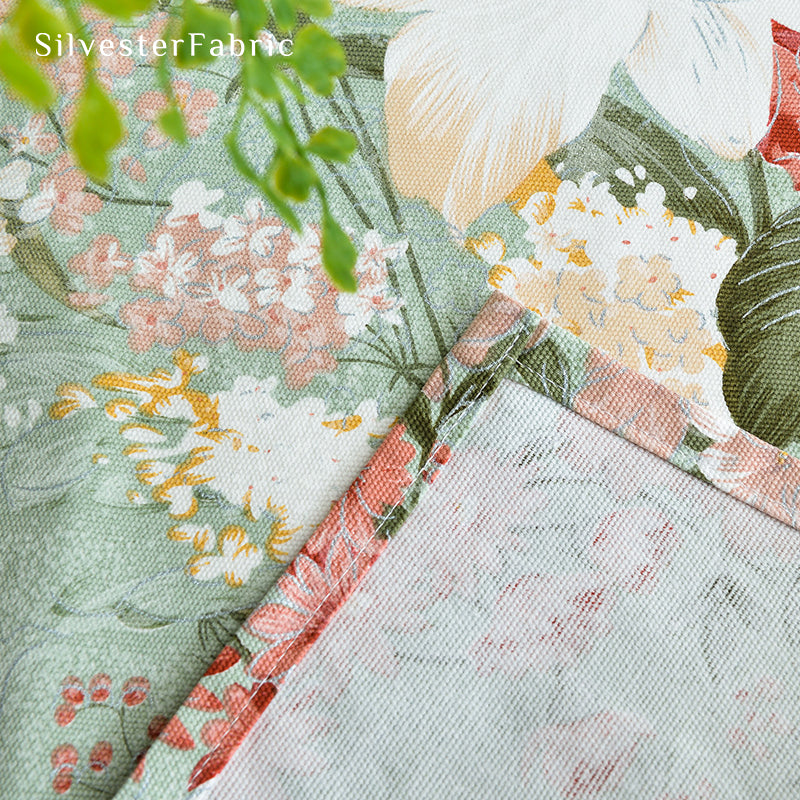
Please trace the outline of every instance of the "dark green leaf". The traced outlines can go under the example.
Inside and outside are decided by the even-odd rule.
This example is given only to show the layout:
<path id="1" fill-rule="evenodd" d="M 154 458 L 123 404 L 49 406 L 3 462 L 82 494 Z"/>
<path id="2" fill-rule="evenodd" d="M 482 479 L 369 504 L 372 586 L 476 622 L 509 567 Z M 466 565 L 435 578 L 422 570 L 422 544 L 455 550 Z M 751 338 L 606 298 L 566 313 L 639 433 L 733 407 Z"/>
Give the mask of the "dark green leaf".
<path id="1" fill-rule="evenodd" d="M 172 139 L 182 144 L 186 143 L 188 139 L 183 116 L 179 108 L 175 107 L 171 107 L 164 111 L 158 118 L 158 123 L 164 133 Z"/>
<path id="2" fill-rule="evenodd" d="M 403 422 L 407 427 L 410 437 L 417 443 L 419 452 L 426 454 L 430 452 L 436 440 L 436 432 L 432 418 L 431 402 L 421 391 L 403 415 Z"/>
<path id="3" fill-rule="evenodd" d="M 86 0 L 92 5 L 99 9 L 110 16 L 117 18 L 128 18 L 139 15 L 147 11 L 152 7 L 154 0 Z"/>
<path id="4" fill-rule="evenodd" d="M 11 252 L 11 257 L 20 271 L 44 292 L 57 301 L 74 311 L 74 307 L 69 302 L 69 295 L 76 290 L 60 261 L 56 258 L 41 233 L 35 230 L 28 229 L 25 235 L 20 235 L 25 226 L 16 216 L 8 215 L 8 232 L 18 237 L 18 242 Z M 85 315 L 101 323 L 114 326 L 118 325 L 114 317 L 97 309 L 88 308 L 80 311 Z M 24 320 L 26 316 L 17 314 L 17 319 Z M 31 315 L 30 319 L 35 320 L 37 315 Z"/>
<path id="5" fill-rule="evenodd" d="M 118 109 L 94 77 L 88 77 L 78 104 L 70 139 L 70 144 L 79 165 L 86 173 L 98 180 L 105 180 L 109 172 L 109 154 L 122 140 L 124 131 Z"/>
<path id="6" fill-rule="evenodd" d="M 11 19 L 11 23 L 15 28 L 23 45 L 29 50 L 37 52 L 38 57 L 52 59 L 57 58 L 56 41 L 56 36 L 66 36 L 67 30 L 63 17 L 40 3 L 38 0 L 26 0 L 18 3 Z M 37 37 L 41 34 L 47 34 L 41 41 L 50 47 L 50 53 L 45 56 L 45 49 L 37 42 Z"/>
<path id="7" fill-rule="evenodd" d="M 127 601 L 122 601 L 114 610 L 117 618 L 121 623 L 127 627 L 135 629 L 152 629 L 164 627 L 170 624 L 172 620 L 166 620 L 161 617 L 154 616 L 145 611 L 137 608 Z"/>
<path id="8" fill-rule="evenodd" d="M 192 67 L 213 61 L 215 57 L 210 51 L 215 39 L 227 44 L 227 38 L 232 29 L 229 16 L 217 10 L 199 4 L 193 0 L 183 0 L 183 21 L 178 38 L 180 41 L 177 47 L 176 63 L 183 68 Z M 191 37 L 194 33 L 194 43 Z"/>
<path id="9" fill-rule="evenodd" d="M 684 445 L 697 453 L 701 453 L 712 444 L 714 440 L 702 433 L 692 425 L 689 425 L 683 440 Z"/>
<path id="10" fill-rule="evenodd" d="M 26 59 L 11 42 L 5 34 L 0 40 L 0 73 L 13 93 L 35 108 L 47 108 L 54 102 L 55 94 L 51 85 L 41 72 Z"/>
<path id="11" fill-rule="evenodd" d="M 708 229 L 716 228 L 736 240 L 740 253 L 746 246 L 749 238 L 746 227 L 733 197 L 714 172 L 695 154 L 682 143 L 652 120 L 607 96 L 602 99 L 597 112 L 587 129 L 576 141 L 547 158 L 551 164 L 565 164 L 558 175 L 564 179 L 578 179 L 588 172 L 595 172 L 610 183 L 611 191 L 623 205 L 630 207 L 636 205 L 636 195 L 650 181 L 660 183 L 666 191 L 665 205 L 676 214 L 699 222 Z M 620 169 L 627 170 L 635 185 L 631 185 L 615 174 Z M 636 177 L 635 168 L 642 165 L 646 171 L 645 179 Z M 685 189 L 696 189 L 687 196 Z"/>
<path id="12" fill-rule="evenodd" d="M 563 405 L 568 405 L 572 394 L 569 361 L 552 340 L 545 338 L 538 342 L 530 349 L 521 354 L 517 360 L 517 367 L 520 377 L 538 392 L 543 394 Z"/>
<path id="13" fill-rule="evenodd" d="M 388 45 L 388 38 L 384 36 L 371 36 L 364 34 L 348 34 L 338 38 L 344 51 L 348 68 L 348 72 L 352 71 L 357 76 L 382 80 L 386 50 Z"/>
<path id="14" fill-rule="evenodd" d="M 357 253 L 352 241 L 333 218 L 327 208 L 323 213 L 322 236 L 322 257 L 323 265 L 333 284 L 342 291 L 355 292 L 357 287 L 356 279 L 353 271 L 357 257 Z"/>
<path id="15" fill-rule="evenodd" d="M 299 76 L 317 94 L 327 95 L 332 92 L 334 85 L 333 79 L 345 72 L 346 64 L 343 50 L 337 41 L 321 27 L 314 25 L 305 25 L 295 37 L 293 55 L 291 59 Z"/>
<path id="16" fill-rule="evenodd" d="M 308 144 L 308 150 L 323 159 L 335 161 L 346 162 L 357 147 L 357 140 L 351 133 L 334 127 L 325 127 L 314 133 Z"/>
<path id="17" fill-rule="evenodd" d="M 311 190 L 317 179 L 316 173 L 308 162 L 299 158 L 280 153 L 275 158 L 273 166 L 273 178 L 276 189 L 289 199 L 299 202 L 307 200 Z"/>
<path id="18" fill-rule="evenodd" d="M 723 374 L 723 392 L 734 421 L 742 428 L 780 447 L 785 447 L 792 441 L 800 441 L 800 206 L 780 216 L 765 234 L 755 240 L 731 269 L 721 285 L 717 300 L 719 315 L 718 324 L 729 350 Z"/>

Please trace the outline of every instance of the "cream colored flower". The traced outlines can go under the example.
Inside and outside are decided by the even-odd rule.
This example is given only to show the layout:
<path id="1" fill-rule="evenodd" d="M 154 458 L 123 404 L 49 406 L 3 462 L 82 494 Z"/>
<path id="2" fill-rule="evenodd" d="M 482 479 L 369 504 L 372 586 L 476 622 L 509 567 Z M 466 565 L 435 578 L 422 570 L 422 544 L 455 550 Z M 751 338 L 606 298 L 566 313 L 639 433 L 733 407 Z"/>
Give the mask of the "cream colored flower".
<path id="1" fill-rule="evenodd" d="M 668 258 L 655 254 L 646 261 L 638 256 L 629 256 L 621 259 L 617 265 L 617 271 L 620 279 L 615 288 L 616 295 L 621 301 L 633 301 L 642 308 L 648 310 L 656 310 L 668 308 L 676 303 L 680 286 L 680 279 L 672 270 L 672 265 Z"/>
<path id="2" fill-rule="evenodd" d="M 642 95 L 665 120 L 725 158 L 741 158 L 767 131 L 772 79 L 771 18 L 796 29 L 800 24 L 800 4 L 794 0 L 569 0 L 492 0 L 482 3 L 465 3 L 461 0 L 340 0 L 345 4 L 391 11 L 419 12 L 388 45 L 385 63 L 389 164 L 400 192 L 427 199 L 461 229 L 486 209 L 504 198 L 542 158 L 581 133 L 593 115 L 615 64 L 622 60 Z"/>

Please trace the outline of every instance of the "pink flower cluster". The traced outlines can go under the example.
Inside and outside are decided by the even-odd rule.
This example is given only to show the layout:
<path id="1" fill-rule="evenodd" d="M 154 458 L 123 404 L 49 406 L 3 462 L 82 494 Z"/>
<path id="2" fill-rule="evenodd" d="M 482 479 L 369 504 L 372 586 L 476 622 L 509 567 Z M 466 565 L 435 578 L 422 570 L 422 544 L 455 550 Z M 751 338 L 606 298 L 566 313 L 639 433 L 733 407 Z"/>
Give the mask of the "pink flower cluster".
<path id="1" fill-rule="evenodd" d="M 245 214 L 224 218 L 207 211 L 178 215 L 177 209 L 163 217 L 148 238 L 148 248 L 137 256 L 129 284 L 145 294 L 120 307 L 120 319 L 130 329 L 129 346 L 136 352 L 145 352 L 158 342 L 172 349 L 191 337 L 201 337 L 212 344 L 231 340 L 241 350 L 265 349 L 280 354 L 289 388 L 303 388 L 316 374 L 334 371 L 338 363 L 330 351 L 343 348 L 354 334 L 363 329 L 374 313 L 391 313 L 400 302 L 388 293 L 386 258 L 403 251 L 399 246 L 383 248 L 371 239 L 356 269 L 361 274 L 358 294 L 341 295 L 328 280 L 321 265 L 321 244 L 318 230 L 311 228 L 298 237 L 276 217 L 267 215 L 261 202 L 253 199 L 245 205 Z M 103 283 L 112 270 L 126 271 L 123 256 L 109 253 L 111 241 L 95 242 L 90 251 L 74 259 L 71 267 L 96 283 Z"/>

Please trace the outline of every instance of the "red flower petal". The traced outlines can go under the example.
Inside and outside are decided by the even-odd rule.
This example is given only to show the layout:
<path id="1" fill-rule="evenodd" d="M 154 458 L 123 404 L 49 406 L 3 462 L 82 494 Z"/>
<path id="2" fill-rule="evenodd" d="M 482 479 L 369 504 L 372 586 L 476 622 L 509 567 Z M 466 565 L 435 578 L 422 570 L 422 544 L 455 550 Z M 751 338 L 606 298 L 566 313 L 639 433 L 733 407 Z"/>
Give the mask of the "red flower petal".
<path id="1" fill-rule="evenodd" d="M 205 672 L 205 676 L 208 676 L 220 673 L 234 666 L 240 659 L 239 653 L 233 648 L 229 646 L 225 646 L 214 661 Z"/>
<path id="2" fill-rule="evenodd" d="M 190 750 L 195 747 L 195 743 L 192 737 L 182 721 L 175 715 L 167 724 L 159 736 L 159 740 L 164 742 L 169 747 L 180 750 Z"/>
<path id="3" fill-rule="evenodd" d="M 197 710 L 212 712 L 222 711 L 223 705 L 216 695 L 201 684 L 197 684 L 185 701 L 184 705 Z"/>
<path id="4" fill-rule="evenodd" d="M 222 735 L 217 746 L 197 763 L 189 779 L 188 792 L 193 790 L 221 772 L 256 721 L 275 695 L 277 690 L 273 683 L 254 684 L 247 696 L 247 702 L 241 707 L 241 711 Z M 242 699 L 239 690 L 244 688 L 237 684 L 238 689 L 234 691 L 237 707 Z"/>

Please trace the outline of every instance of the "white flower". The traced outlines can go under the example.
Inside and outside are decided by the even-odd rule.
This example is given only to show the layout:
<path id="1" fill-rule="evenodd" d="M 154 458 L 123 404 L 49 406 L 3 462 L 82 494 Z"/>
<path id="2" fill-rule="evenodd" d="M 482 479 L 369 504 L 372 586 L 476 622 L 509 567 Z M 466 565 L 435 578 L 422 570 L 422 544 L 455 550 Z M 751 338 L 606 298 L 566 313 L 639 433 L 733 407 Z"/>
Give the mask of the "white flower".
<path id="1" fill-rule="evenodd" d="M 175 297 L 178 288 L 185 280 L 189 271 L 195 266 L 199 257 L 187 249 L 178 256 L 175 252 L 175 241 L 170 234 L 163 233 L 158 237 L 154 250 L 144 252 L 137 256 L 135 262 L 142 280 L 153 284 L 167 297 Z"/>
<path id="2" fill-rule="evenodd" d="M 279 270 L 272 268 L 265 268 L 256 272 L 253 277 L 256 284 L 260 287 L 256 294 L 257 303 L 261 307 L 272 304 L 279 299 L 280 293 L 277 287 L 280 275 Z"/>
<path id="3" fill-rule="evenodd" d="M 55 207 L 57 198 L 54 180 L 46 180 L 43 183 L 39 192 L 23 201 L 20 207 L 18 215 L 21 221 L 27 223 L 35 223 L 43 221 L 51 214 Z"/>
<path id="4" fill-rule="evenodd" d="M 377 313 L 381 314 L 384 322 L 393 325 L 400 325 L 402 321 L 398 312 L 403 303 L 400 298 L 395 297 L 389 285 L 387 259 L 395 260 L 406 252 L 408 245 L 407 239 L 391 244 L 384 244 L 379 232 L 373 230 L 365 232 L 363 239 L 363 248 L 356 262 L 355 271 L 358 281 L 357 291 L 353 293 L 343 293 L 338 296 L 336 302 L 337 311 L 345 317 L 344 322 L 346 332 L 351 337 L 361 333 L 369 323 L 373 315 Z"/>
<path id="5" fill-rule="evenodd" d="M 32 167 L 30 163 L 21 159 L 16 159 L 8 164 L 0 170 L 0 199 L 13 200 L 18 200 L 24 197 L 27 193 L 27 181 L 32 171 Z"/>
<path id="6" fill-rule="evenodd" d="M 263 559 L 263 555 L 256 545 L 248 541 L 246 531 L 239 526 L 230 525 L 221 531 L 218 540 L 216 552 L 202 553 L 191 558 L 187 564 L 187 572 L 197 580 L 207 581 L 222 577 L 229 585 L 237 587 L 247 582 L 253 569 L 259 565 Z"/>
<path id="7" fill-rule="evenodd" d="M 152 498 L 168 504 L 173 517 L 189 519 L 199 510 L 195 489 L 200 486 L 219 493 L 226 501 L 241 508 L 252 522 L 272 513 L 284 520 L 286 540 L 280 543 L 287 556 L 323 518 L 331 503 L 342 495 L 371 455 L 376 438 L 386 434 L 391 420 L 379 417 L 376 401 L 365 400 L 348 416 L 327 413 L 324 399 L 309 397 L 283 407 L 272 395 L 279 382 L 274 377 L 261 381 L 253 377 L 238 376 L 231 389 L 207 396 L 196 392 L 190 396 L 183 383 L 189 374 L 199 372 L 203 368 L 187 355 L 178 369 L 149 376 L 113 375 L 102 385 L 136 393 L 140 411 L 146 414 L 146 421 L 124 423 L 119 432 L 129 442 L 124 452 L 135 462 L 138 480 L 152 488 Z M 176 443 L 159 429 L 163 420 L 185 420 L 186 429 Z M 219 546 L 216 555 L 221 561 L 205 559 L 203 575 L 229 568 L 225 547 Z M 298 441 L 313 441 L 315 446 L 306 454 L 297 450 Z M 117 409 L 106 407 L 106 413 L 116 419 Z M 208 436 L 210 425 L 216 435 Z M 307 491 L 313 482 L 314 492 Z"/>
<path id="8" fill-rule="evenodd" d="M 286 272 L 290 278 L 291 283 L 282 296 L 282 303 L 288 308 L 298 313 L 302 313 L 307 314 L 314 310 L 315 305 L 313 297 L 309 293 L 308 288 L 313 279 L 312 274 L 306 269 L 302 267 L 289 268 Z"/>
<path id="9" fill-rule="evenodd" d="M 275 248 L 275 239 L 284 230 L 284 226 L 280 224 L 274 224 L 262 225 L 250 234 L 250 228 L 254 223 L 258 223 L 265 219 L 265 208 L 262 200 L 251 198 L 244 203 L 244 215 L 233 215 L 225 218 L 222 227 L 224 232 L 211 248 L 212 255 L 225 255 L 239 251 L 246 247 L 253 253 L 258 256 L 266 259 L 272 256 Z M 275 221 L 280 221 L 273 217 Z"/>
<path id="10" fill-rule="evenodd" d="M 16 338 L 19 328 L 19 324 L 18 320 L 9 314 L 5 304 L 0 304 L 0 344 L 11 344 Z"/>
<path id="11" fill-rule="evenodd" d="M 218 213 L 208 210 L 207 206 L 215 204 L 223 197 L 224 193 L 223 189 L 207 190 L 203 181 L 190 181 L 179 186 L 173 193 L 171 197 L 172 206 L 166 218 L 166 224 L 171 225 L 178 225 L 183 223 L 185 218 L 197 214 L 201 225 L 205 228 L 215 228 L 220 226 L 225 219 Z"/>
<path id="12" fill-rule="evenodd" d="M 250 305 L 247 295 L 243 290 L 249 280 L 249 274 L 245 273 L 231 282 L 224 276 L 218 276 L 203 287 L 206 300 L 209 304 L 216 304 L 230 311 L 241 313 L 248 313 Z"/>
<path id="13" fill-rule="evenodd" d="M 800 26 L 800 4 L 795 0 L 568 0 L 495 0 L 467 5 L 460 0 L 342 0 L 345 4 L 395 11 L 425 12 L 407 24 L 389 44 L 385 58 L 386 106 L 390 167 L 397 186 L 404 194 L 423 197 L 442 210 L 449 221 L 462 228 L 520 184 L 540 159 L 581 133 L 592 117 L 615 64 L 622 60 L 644 98 L 671 124 L 725 158 L 740 158 L 762 138 L 768 126 L 772 77 L 771 18 L 796 29 Z"/>
<path id="14" fill-rule="evenodd" d="M 408 240 L 401 240 L 393 244 L 384 244 L 379 231 L 371 230 L 365 232 L 363 238 L 363 248 L 355 265 L 356 274 L 363 277 L 371 277 L 382 282 L 386 279 L 387 259 L 394 261 L 406 252 L 408 245 Z"/>
<path id="15" fill-rule="evenodd" d="M 301 235 L 292 234 L 292 242 L 294 246 L 288 255 L 288 264 L 321 264 L 321 242 L 319 233 L 315 228 L 308 227 L 303 230 Z"/>
<path id="16" fill-rule="evenodd" d="M 12 145 L 11 150 L 12 155 L 33 151 L 48 153 L 57 147 L 58 141 L 55 134 L 45 132 L 46 120 L 45 114 L 41 113 L 32 115 L 23 127 L 18 131 L 12 126 L 6 126 L 5 132 Z"/>

